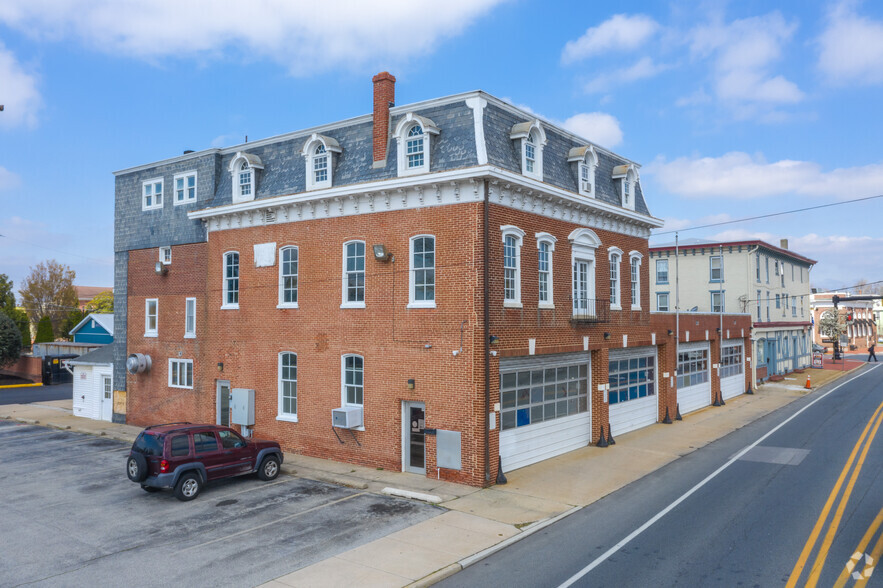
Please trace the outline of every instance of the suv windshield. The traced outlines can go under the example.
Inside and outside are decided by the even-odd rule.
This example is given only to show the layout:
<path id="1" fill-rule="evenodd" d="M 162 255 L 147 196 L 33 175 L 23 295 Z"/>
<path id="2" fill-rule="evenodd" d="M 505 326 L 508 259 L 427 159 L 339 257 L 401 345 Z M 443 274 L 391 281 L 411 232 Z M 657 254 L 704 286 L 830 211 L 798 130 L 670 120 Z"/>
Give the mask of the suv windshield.
<path id="1" fill-rule="evenodd" d="M 144 432 L 142 432 L 135 441 L 133 446 L 133 450 L 149 456 L 162 456 L 163 450 L 163 441 L 162 437 Z"/>

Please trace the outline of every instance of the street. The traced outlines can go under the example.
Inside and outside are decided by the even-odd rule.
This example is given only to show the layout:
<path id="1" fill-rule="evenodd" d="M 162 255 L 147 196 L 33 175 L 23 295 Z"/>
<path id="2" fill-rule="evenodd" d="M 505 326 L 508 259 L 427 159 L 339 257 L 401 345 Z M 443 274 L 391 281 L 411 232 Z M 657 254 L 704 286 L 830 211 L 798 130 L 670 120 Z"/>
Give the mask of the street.
<path id="1" fill-rule="evenodd" d="M 878 432 L 883 415 L 883 371 L 872 364 L 827 390 L 813 393 L 689 455 L 449 578 L 442 586 L 620 586 L 853 585 L 852 572 L 867 578 L 883 552 L 881 535 L 883 483 L 883 453 Z M 883 584 L 883 574 L 877 574 L 870 583 Z"/>
<path id="2" fill-rule="evenodd" d="M 37 402 L 68 399 L 72 398 L 72 383 L 67 383 L 48 386 L 19 387 L 0 389 L 0 405 L 15 404 L 21 404 Z"/>
<path id="3" fill-rule="evenodd" d="M 191 586 L 254 586 L 441 514 L 443 509 L 403 499 L 380 496 L 348 488 L 285 475 L 268 484 L 248 475 L 209 484 L 195 502 L 181 503 L 170 492 L 146 493 L 126 478 L 123 465 L 130 445 L 109 439 L 0 420 L 0 494 L 4 499 L 0 544 L 4 545 L 0 565 L 0 586 L 42 585 L 67 586 L 162 586 L 184 584 Z"/>

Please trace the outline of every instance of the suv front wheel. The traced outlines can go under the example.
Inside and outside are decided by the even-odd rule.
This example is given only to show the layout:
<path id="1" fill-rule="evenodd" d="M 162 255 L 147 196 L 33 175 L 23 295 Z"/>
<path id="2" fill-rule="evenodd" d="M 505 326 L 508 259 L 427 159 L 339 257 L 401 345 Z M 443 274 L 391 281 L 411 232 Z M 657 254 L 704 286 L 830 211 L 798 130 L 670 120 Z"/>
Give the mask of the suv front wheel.
<path id="1" fill-rule="evenodd" d="M 178 499 L 182 501 L 189 501 L 195 499 L 201 491 L 202 486 L 202 482 L 198 474 L 194 472 L 183 474 L 175 487 L 175 494 Z"/>
<path id="2" fill-rule="evenodd" d="M 276 456 L 270 455 L 263 459 L 258 470 L 258 477 L 264 481 L 269 481 L 274 479 L 279 476 L 280 466 L 279 460 Z"/>

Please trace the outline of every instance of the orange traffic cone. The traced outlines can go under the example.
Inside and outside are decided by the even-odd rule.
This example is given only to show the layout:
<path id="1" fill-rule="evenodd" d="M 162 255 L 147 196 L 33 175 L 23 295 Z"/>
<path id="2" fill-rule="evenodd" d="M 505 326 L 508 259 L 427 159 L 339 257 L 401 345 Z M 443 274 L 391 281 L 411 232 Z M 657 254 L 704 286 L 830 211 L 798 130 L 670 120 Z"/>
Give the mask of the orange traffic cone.
<path id="1" fill-rule="evenodd" d="M 807 381 L 806 379 L 805 389 L 811 390 L 811 382 L 810 375 L 811 374 L 807 373 Z"/>

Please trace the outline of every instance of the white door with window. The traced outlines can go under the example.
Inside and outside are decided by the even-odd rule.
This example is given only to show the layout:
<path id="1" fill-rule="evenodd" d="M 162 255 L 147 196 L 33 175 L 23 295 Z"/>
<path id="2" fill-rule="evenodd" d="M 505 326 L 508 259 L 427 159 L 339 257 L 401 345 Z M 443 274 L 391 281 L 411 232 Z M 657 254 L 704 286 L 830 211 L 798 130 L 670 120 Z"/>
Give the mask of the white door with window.
<path id="1" fill-rule="evenodd" d="M 737 396 L 745 392 L 745 359 L 744 348 L 742 340 L 725 340 L 722 347 L 722 356 L 720 365 L 721 387 L 721 393 L 724 400 Z"/>
<path id="2" fill-rule="evenodd" d="M 503 470 L 507 472 L 586 446 L 591 442 L 591 418 L 588 388 L 591 381 L 588 353 L 536 357 L 506 358 L 500 363 L 500 428 L 500 453 Z"/>
<path id="3" fill-rule="evenodd" d="M 103 373 L 100 377 L 101 378 L 100 419 L 104 421 L 112 421 L 113 411 L 113 397 L 112 376 Z"/>
<path id="4" fill-rule="evenodd" d="M 594 285 L 594 273 L 592 267 L 593 262 L 588 260 L 576 259 L 573 264 L 573 318 L 590 318 L 595 316 Z"/>
<path id="5" fill-rule="evenodd" d="M 643 347 L 634 349 L 612 350 L 609 354 L 608 399 L 610 428 L 615 436 L 657 423 L 658 417 L 658 406 L 657 363 L 655 347 Z"/>
<path id="6" fill-rule="evenodd" d="M 682 415 L 711 405 L 710 357 L 710 344 L 707 342 L 683 343 L 678 346 L 677 381 L 677 394 L 679 409 Z"/>

